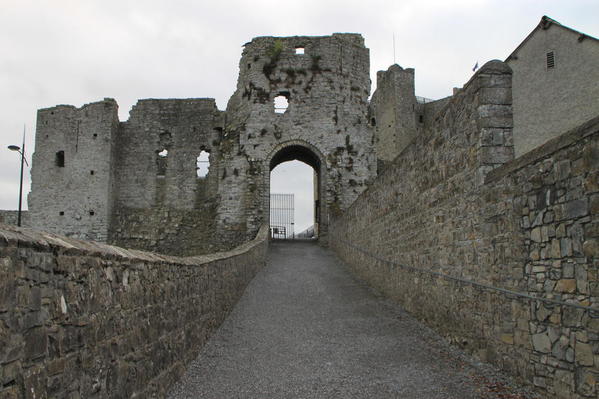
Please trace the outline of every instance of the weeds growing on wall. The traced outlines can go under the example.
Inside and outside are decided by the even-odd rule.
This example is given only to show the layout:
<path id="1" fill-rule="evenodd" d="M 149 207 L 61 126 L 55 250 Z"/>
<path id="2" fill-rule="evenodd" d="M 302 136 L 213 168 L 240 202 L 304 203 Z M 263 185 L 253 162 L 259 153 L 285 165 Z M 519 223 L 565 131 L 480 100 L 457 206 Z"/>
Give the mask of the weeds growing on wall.
<path id="1" fill-rule="evenodd" d="M 269 77 L 274 70 L 282 52 L 284 48 L 284 44 L 282 40 L 278 39 L 274 41 L 272 46 L 268 49 L 266 53 L 270 60 L 264 65 L 263 70 L 265 76 Z"/>

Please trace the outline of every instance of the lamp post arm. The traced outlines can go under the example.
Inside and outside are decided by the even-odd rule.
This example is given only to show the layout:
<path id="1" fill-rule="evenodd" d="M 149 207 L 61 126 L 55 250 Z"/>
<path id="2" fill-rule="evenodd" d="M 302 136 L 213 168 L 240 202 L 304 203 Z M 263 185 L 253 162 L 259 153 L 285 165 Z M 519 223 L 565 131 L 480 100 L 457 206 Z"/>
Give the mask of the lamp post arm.
<path id="1" fill-rule="evenodd" d="M 19 152 L 23 158 L 25 164 L 29 167 L 30 167 L 30 166 L 27 160 L 24 152 L 19 151 Z"/>

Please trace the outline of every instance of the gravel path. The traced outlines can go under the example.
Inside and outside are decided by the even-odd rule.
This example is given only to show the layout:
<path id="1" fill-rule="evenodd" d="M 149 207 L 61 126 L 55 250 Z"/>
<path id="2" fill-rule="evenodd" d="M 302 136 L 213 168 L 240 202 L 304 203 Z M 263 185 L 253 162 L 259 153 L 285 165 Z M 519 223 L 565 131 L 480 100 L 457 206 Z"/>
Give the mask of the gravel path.
<path id="1" fill-rule="evenodd" d="M 361 282 L 355 281 L 332 252 L 309 242 L 273 243 L 270 248 L 268 264 L 249 285 L 244 295 L 229 317 L 206 345 L 180 382 L 170 389 L 168 398 L 418 398 L 434 399 L 441 398 L 529 398 L 489 366 L 478 364 L 459 351 L 446 345 L 437 335 L 412 318 L 398 306 L 378 296 Z"/>

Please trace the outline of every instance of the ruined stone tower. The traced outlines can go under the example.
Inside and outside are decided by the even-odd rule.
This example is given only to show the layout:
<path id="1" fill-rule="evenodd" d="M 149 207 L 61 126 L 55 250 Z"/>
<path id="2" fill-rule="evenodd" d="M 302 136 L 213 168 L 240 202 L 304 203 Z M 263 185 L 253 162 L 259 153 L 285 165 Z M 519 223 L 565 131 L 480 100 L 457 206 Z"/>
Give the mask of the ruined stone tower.
<path id="1" fill-rule="evenodd" d="M 335 34 L 324 37 L 259 37 L 246 44 L 240 62 L 237 88 L 224 112 L 217 109 L 213 99 L 142 99 L 133 108 L 126 122 L 118 122 L 116 101 L 109 99 L 81 107 L 59 106 L 39 111 L 32 176 L 32 193 L 29 199 L 32 227 L 86 239 L 106 241 L 123 246 L 181 254 L 190 254 L 228 248 L 254 236 L 261 225 L 268 222 L 270 171 L 280 163 L 295 159 L 305 162 L 314 169 L 316 178 L 315 222 L 322 240 L 326 240 L 329 218 L 350 205 L 376 174 L 375 140 L 368 120 L 369 70 L 369 52 L 359 34 Z M 198 155 L 209 152 L 210 169 L 205 177 L 196 173 Z"/>

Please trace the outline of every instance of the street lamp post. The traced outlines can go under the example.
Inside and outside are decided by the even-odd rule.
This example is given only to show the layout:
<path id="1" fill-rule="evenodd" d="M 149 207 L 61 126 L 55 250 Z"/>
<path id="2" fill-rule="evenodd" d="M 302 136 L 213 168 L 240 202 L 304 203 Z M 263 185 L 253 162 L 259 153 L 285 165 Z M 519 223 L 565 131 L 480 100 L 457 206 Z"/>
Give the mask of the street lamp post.
<path id="1" fill-rule="evenodd" d="M 22 147 L 14 145 L 9 145 L 7 149 L 20 153 L 21 157 L 20 174 L 19 201 L 18 210 L 18 215 L 17 226 L 21 228 L 22 202 L 23 175 L 24 165 L 25 162 L 29 166 L 25 158 L 25 129 L 24 127 L 23 136 L 23 142 Z"/>

